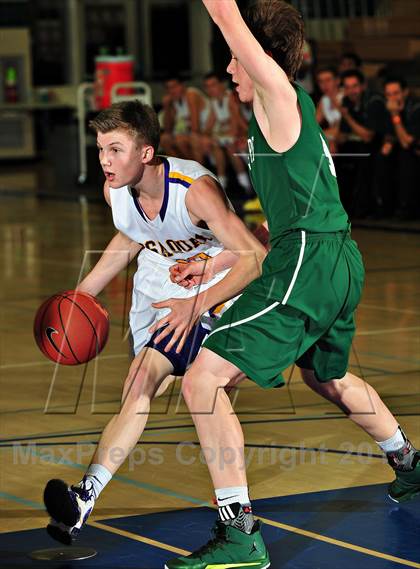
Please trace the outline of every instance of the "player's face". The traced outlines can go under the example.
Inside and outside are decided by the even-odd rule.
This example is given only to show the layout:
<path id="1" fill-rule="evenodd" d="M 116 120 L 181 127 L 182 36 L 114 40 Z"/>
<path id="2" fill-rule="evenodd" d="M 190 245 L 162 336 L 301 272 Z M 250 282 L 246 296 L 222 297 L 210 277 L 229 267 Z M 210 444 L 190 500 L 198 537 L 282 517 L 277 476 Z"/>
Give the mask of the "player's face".
<path id="1" fill-rule="evenodd" d="M 169 80 L 166 84 L 167 91 L 172 100 L 178 100 L 182 98 L 184 96 L 185 92 L 185 88 L 183 84 L 179 81 L 175 80 Z"/>
<path id="2" fill-rule="evenodd" d="M 360 99 L 364 90 L 364 84 L 360 83 L 357 77 L 349 77 L 344 80 L 344 93 L 353 103 L 357 103 Z"/>
<path id="3" fill-rule="evenodd" d="M 123 130 L 116 130 L 106 133 L 98 133 L 97 138 L 97 144 L 99 151 L 99 159 L 102 168 L 111 188 L 119 188 L 126 185 L 133 186 L 141 180 L 144 170 L 144 163 L 145 145 L 139 146 L 131 135 Z"/>
<path id="4" fill-rule="evenodd" d="M 336 77 L 330 72 L 323 72 L 318 74 L 317 80 L 320 91 L 324 94 L 329 95 L 335 92 L 338 86 L 338 81 Z"/>
<path id="5" fill-rule="evenodd" d="M 213 98 L 217 98 L 222 94 L 224 89 L 223 85 L 217 78 L 213 77 L 206 79 L 204 83 L 204 88 L 208 97 Z"/>
<path id="6" fill-rule="evenodd" d="M 232 80 L 235 85 L 236 83 L 236 90 L 238 94 L 240 101 L 244 103 L 253 101 L 254 92 L 254 88 L 252 80 L 244 68 L 233 54 L 231 60 L 227 68 L 227 72 L 232 76 Z"/>

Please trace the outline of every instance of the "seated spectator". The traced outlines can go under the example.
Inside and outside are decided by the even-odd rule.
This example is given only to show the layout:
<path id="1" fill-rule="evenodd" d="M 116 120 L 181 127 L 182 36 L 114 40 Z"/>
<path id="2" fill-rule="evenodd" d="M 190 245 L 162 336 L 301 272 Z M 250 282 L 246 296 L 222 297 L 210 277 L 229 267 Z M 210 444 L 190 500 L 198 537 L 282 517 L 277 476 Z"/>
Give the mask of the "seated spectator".
<path id="1" fill-rule="evenodd" d="M 308 94 L 313 95 L 314 91 L 314 73 L 313 75 L 314 59 L 313 50 L 311 44 L 305 39 L 303 49 L 303 57 L 301 66 L 298 71 L 296 81 L 299 85 L 305 89 Z"/>
<path id="2" fill-rule="evenodd" d="M 347 52 L 342 54 L 339 60 L 338 67 L 338 72 L 340 75 L 350 70 L 361 70 L 362 66 L 362 60 L 359 55 L 353 52 Z"/>
<path id="3" fill-rule="evenodd" d="M 193 159 L 201 162 L 202 156 L 200 142 L 200 135 L 204 130 L 209 111 L 208 101 L 198 89 L 186 86 L 180 78 L 171 78 L 166 81 L 167 94 L 163 98 L 163 132 L 161 138 L 161 148 L 165 154 L 187 159 Z"/>
<path id="4" fill-rule="evenodd" d="M 359 217 L 364 217 L 370 213 L 373 206 L 371 192 L 371 171 L 369 158 L 371 154 L 375 137 L 375 131 L 372 127 L 371 117 L 376 106 L 380 102 L 380 98 L 367 90 L 364 75 L 358 70 L 348 70 L 341 75 L 344 95 L 340 108 L 341 118 L 338 135 L 338 143 L 339 153 L 346 156 L 338 156 L 337 169 L 342 199 L 343 203 L 349 214 Z"/>
<path id="5" fill-rule="evenodd" d="M 244 190 L 246 194 L 250 193 L 251 188 L 246 165 L 236 153 L 235 141 L 241 133 L 242 121 L 238 102 L 232 91 L 228 90 L 218 76 L 214 73 L 210 73 L 205 76 L 204 83 L 204 88 L 210 102 L 210 112 L 205 129 L 205 135 L 201 137 L 203 154 L 210 156 L 215 164 L 218 178 L 223 187 L 227 187 L 227 177 L 226 173 L 227 165 L 226 158 L 228 158 L 236 174 L 238 184 Z"/>
<path id="6" fill-rule="evenodd" d="M 375 181 L 374 190 L 379 214 L 385 216 L 395 214 L 402 219 L 418 218 L 420 213 L 418 195 L 418 187 L 420 175 L 420 101 L 411 96 L 405 80 L 398 77 L 390 77 L 385 80 L 384 85 L 385 104 L 383 110 L 382 119 L 378 123 L 377 128 L 381 134 L 381 144 L 375 160 Z"/>
<path id="7" fill-rule="evenodd" d="M 324 67 L 316 71 L 316 79 L 318 87 L 322 95 L 317 105 L 316 112 L 316 117 L 318 122 L 321 126 L 330 144 L 331 153 L 337 153 L 337 139 L 341 117 L 340 109 L 343 97 L 343 93 L 340 87 L 340 79 L 334 67 Z"/>

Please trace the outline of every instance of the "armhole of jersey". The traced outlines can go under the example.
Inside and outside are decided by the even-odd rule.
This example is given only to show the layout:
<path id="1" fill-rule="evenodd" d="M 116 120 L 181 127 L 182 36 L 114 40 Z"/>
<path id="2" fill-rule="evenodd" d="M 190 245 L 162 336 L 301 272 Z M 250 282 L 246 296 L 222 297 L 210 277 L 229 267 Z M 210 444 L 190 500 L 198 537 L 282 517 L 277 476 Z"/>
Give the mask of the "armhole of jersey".
<path id="1" fill-rule="evenodd" d="M 197 226 L 192 222 L 189 211 L 187 207 L 186 200 L 185 202 L 185 207 L 186 213 L 188 217 L 188 221 L 190 225 L 190 230 L 191 228 L 199 232 L 204 232 L 209 235 L 213 235 L 213 232 L 209 229 L 207 229 Z M 203 172 L 199 172 L 200 176 L 199 174 L 196 179 L 195 177 L 193 183 L 200 179 L 201 177 L 205 176 L 209 176 L 215 180 L 219 185 L 221 188 L 221 186 L 217 178 L 214 174 L 207 170 Z M 189 190 L 190 188 L 189 187 L 186 191 L 186 195 Z M 195 176 L 193 174 L 191 177 Z M 229 199 L 228 202 L 230 204 Z"/>

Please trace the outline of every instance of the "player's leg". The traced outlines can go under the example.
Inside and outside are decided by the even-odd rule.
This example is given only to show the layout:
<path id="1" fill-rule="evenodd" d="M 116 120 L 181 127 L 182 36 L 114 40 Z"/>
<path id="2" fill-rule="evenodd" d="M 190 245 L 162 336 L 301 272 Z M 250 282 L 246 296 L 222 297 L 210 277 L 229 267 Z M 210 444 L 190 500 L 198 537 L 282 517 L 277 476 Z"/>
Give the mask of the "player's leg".
<path id="1" fill-rule="evenodd" d="M 397 473 L 397 480 L 390 486 L 389 494 L 392 499 L 399 501 L 410 499 L 420 492 L 420 473 L 419 454 L 412 446 L 399 427 L 397 422 L 374 389 L 361 379 L 347 372 L 349 356 L 355 331 L 354 314 L 360 299 L 364 277 L 364 272 L 360 254 L 354 241 L 346 237 L 342 242 L 329 241 L 322 244 L 317 252 L 318 262 L 326 266 L 334 258 L 335 267 L 334 272 L 319 273 L 317 290 L 327 289 L 328 283 L 336 281 L 338 283 L 332 287 L 332 293 L 338 294 L 338 290 L 347 290 L 345 301 L 337 315 L 329 323 L 324 332 L 296 362 L 303 370 L 303 378 L 310 387 L 335 403 L 348 414 L 351 419 L 375 439 L 386 454 L 390 464 Z"/>
<path id="2" fill-rule="evenodd" d="M 173 366 L 167 358 L 156 350 L 149 348 L 144 348 L 133 360 L 124 384 L 120 412 L 113 417 L 104 429 L 91 463 L 103 465 L 111 474 L 115 473 L 136 445 L 143 431 L 147 421 L 151 402 L 162 383 L 173 371 Z"/>
<path id="3" fill-rule="evenodd" d="M 242 159 L 236 154 L 235 148 L 233 143 L 226 145 L 226 150 L 230 161 L 235 171 L 237 178 L 238 183 L 244 191 L 246 195 L 252 194 L 252 189 L 246 166 Z"/>
<path id="4" fill-rule="evenodd" d="M 160 146 L 162 153 L 168 156 L 172 156 L 177 157 L 178 155 L 178 150 L 176 146 L 174 136 L 170 133 L 162 133 L 160 139 Z"/>
<path id="5" fill-rule="evenodd" d="M 173 370 L 171 362 L 159 352 L 150 348 L 144 348 L 133 360 L 124 385 L 120 412 L 112 418 L 104 430 L 90 465 L 82 479 L 77 485 L 70 486 L 61 480 L 54 479 L 49 481 L 44 492 L 44 502 L 52 519 L 47 529 L 52 537 L 64 543 L 71 543 L 78 533 L 94 507 L 95 501 L 101 492 L 138 442 L 147 421 L 151 400 Z"/>
<path id="6" fill-rule="evenodd" d="M 177 150 L 177 156 L 184 159 L 192 159 L 191 138 L 189 134 L 175 134 L 175 143 Z"/>
<path id="7" fill-rule="evenodd" d="M 351 420 L 373 438 L 386 455 L 389 463 L 396 473 L 396 478 L 389 488 L 389 497 L 395 501 L 400 502 L 408 500 L 420 494 L 420 452 L 416 450 L 408 439 L 395 418 L 380 397 L 374 388 L 359 377 L 347 372 L 343 378 L 323 383 L 318 381 L 313 370 L 307 369 L 301 369 L 302 376 L 306 384 L 317 393 L 334 403 L 348 415 Z"/>
<path id="8" fill-rule="evenodd" d="M 226 189 L 228 182 L 226 174 L 226 157 L 222 147 L 216 139 L 213 139 L 212 144 L 211 150 L 212 156 L 216 166 L 216 170 L 219 181 L 223 188 Z"/>
<path id="9" fill-rule="evenodd" d="M 257 569 L 267 568 L 270 564 L 268 554 L 261 536 L 259 524 L 253 518 L 248 493 L 244 456 L 244 440 L 241 426 L 234 412 L 224 388 L 230 383 L 235 383 L 243 374 L 237 367 L 215 353 L 203 348 L 196 360 L 183 379 L 183 394 L 195 424 L 205 458 L 212 478 L 219 507 L 219 517 L 214 530 L 214 538 L 192 555 L 171 560 L 165 565 L 166 569 L 179 569 L 224 566 L 228 559 L 234 567 L 251 566 Z"/>
<path id="10" fill-rule="evenodd" d="M 360 378 L 348 372 L 342 379 L 332 380 L 326 383 L 322 383 L 317 380 L 313 370 L 301 369 L 302 378 L 309 387 L 322 396 L 335 404 L 348 415 L 350 419 L 364 430 L 377 441 L 386 440 L 394 434 L 398 426 L 397 421 L 383 402 L 374 388 Z"/>
<path id="11" fill-rule="evenodd" d="M 205 154 L 203 150 L 202 139 L 203 135 L 200 133 L 192 133 L 188 136 L 190 136 L 190 158 L 202 164 L 204 160 Z"/>

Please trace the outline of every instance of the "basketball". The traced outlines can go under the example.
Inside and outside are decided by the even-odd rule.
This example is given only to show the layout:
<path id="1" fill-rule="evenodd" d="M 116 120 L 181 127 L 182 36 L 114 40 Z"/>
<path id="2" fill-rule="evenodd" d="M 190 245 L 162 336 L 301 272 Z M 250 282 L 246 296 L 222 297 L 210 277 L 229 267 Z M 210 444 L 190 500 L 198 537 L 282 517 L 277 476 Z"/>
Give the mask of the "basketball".
<path id="1" fill-rule="evenodd" d="M 34 334 L 36 342 L 43 354 L 51 360 L 63 365 L 76 365 L 88 362 L 101 352 L 107 341 L 109 330 L 109 317 L 106 310 L 95 297 L 85 293 L 70 290 L 53 295 L 40 306 L 35 317 L 34 326 Z"/>

